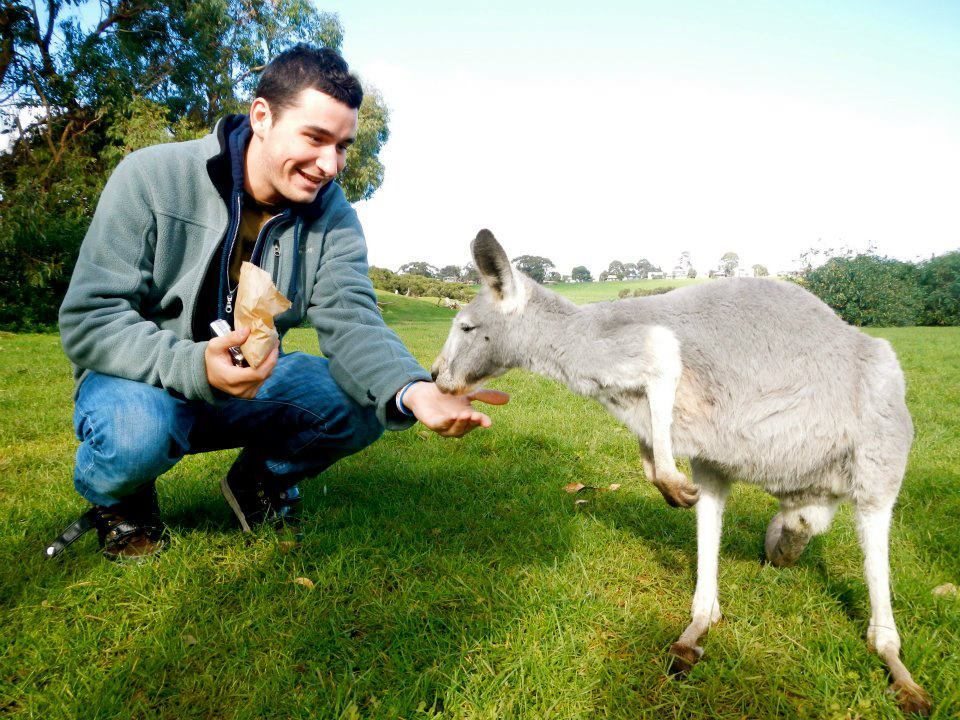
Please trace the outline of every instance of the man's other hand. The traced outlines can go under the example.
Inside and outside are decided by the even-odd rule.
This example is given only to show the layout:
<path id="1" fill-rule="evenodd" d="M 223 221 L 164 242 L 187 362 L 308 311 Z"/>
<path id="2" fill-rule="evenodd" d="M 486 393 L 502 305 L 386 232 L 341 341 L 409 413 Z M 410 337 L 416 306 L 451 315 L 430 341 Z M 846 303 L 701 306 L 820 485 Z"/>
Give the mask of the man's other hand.
<path id="1" fill-rule="evenodd" d="M 455 395 L 442 393 L 433 382 L 421 381 L 410 387 L 404 396 L 403 403 L 423 425 L 445 437 L 460 437 L 477 427 L 490 427 L 492 423 L 489 417 L 473 408 L 472 401 L 479 401 L 494 405 L 503 405 L 509 401 L 509 395 L 504 392 L 482 388 L 466 395 Z"/>
<path id="2" fill-rule="evenodd" d="M 230 346 L 240 346 L 248 337 L 249 329 L 233 330 L 230 334 L 213 338 L 209 341 L 205 353 L 205 364 L 208 383 L 213 387 L 231 396 L 247 399 L 253 398 L 261 386 L 271 374 L 278 360 L 278 346 L 273 350 L 258 368 L 235 366 L 228 350 Z"/>

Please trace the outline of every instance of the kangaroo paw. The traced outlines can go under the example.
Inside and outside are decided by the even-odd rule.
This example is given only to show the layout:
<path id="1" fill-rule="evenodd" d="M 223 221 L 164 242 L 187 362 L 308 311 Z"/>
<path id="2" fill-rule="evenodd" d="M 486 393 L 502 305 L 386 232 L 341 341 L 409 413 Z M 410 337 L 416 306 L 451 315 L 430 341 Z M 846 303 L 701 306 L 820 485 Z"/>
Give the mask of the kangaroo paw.
<path id="1" fill-rule="evenodd" d="M 660 491 L 667 503 L 673 507 L 689 508 L 694 506 L 699 498 L 699 488 L 680 473 L 663 478 L 659 473 L 654 484 Z"/>
<path id="2" fill-rule="evenodd" d="M 703 654 L 703 649 L 698 646 L 689 646 L 677 642 L 670 646 L 669 652 L 671 656 L 670 674 L 675 675 L 686 675 L 700 659 Z"/>
<path id="3" fill-rule="evenodd" d="M 897 681 L 891 685 L 891 690 L 895 695 L 902 712 L 907 713 L 913 713 L 928 717 L 933 707 L 929 696 L 919 685 L 912 681 L 907 683 Z"/>

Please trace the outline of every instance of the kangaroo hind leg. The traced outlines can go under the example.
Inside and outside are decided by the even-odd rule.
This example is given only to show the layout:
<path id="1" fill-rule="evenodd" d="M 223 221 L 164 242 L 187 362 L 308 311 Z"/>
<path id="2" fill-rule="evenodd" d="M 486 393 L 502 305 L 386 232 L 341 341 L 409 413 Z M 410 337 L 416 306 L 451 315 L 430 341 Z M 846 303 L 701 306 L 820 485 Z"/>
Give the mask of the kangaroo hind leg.
<path id="1" fill-rule="evenodd" d="M 931 700 L 923 688 L 916 683 L 900 658 L 900 639 L 893 616 L 889 580 L 889 530 L 893 505 L 892 501 L 881 507 L 856 507 L 857 530 L 864 555 L 865 574 L 870 598 L 871 614 L 867 635 L 868 646 L 875 651 L 887 666 L 893 681 L 892 688 L 903 711 L 928 715 L 931 709 Z"/>
<path id="2" fill-rule="evenodd" d="M 679 674 L 685 673 L 699 660 L 703 653 L 699 643 L 711 626 L 720 620 L 721 614 L 718 597 L 718 564 L 723 512 L 726 499 L 729 493 L 731 483 L 727 478 L 712 469 L 693 461 L 693 476 L 703 491 L 696 509 L 697 521 L 697 578 L 691 613 L 691 622 L 670 650 L 672 657 L 671 672 Z"/>

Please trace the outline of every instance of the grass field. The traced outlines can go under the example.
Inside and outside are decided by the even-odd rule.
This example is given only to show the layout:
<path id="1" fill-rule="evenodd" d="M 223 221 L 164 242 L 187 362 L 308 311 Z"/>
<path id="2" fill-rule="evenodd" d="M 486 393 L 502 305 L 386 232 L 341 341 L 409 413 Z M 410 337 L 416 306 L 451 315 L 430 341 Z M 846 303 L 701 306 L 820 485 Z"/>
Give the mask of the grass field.
<path id="1" fill-rule="evenodd" d="M 77 718 L 898 718 L 884 669 L 864 645 L 869 605 L 850 512 L 842 509 L 830 533 L 813 541 L 795 568 L 779 570 L 760 564 L 763 533 L 776 501 L 754 488 L 739 486 L 730 498 L 721 553 L 720 590 L 725 619 L 706 638 L 704 659 L 686 679 L 668 679 L 666 649 L 686 625 L 694 581 L 695 519 L 692 512 L 670 509 L 642 476 L 633 439 L 598 406 L 538 377 L 515 371 L 492 384 L 514 394 L 511 405 L 493 410 L 494 428 L 448 441 L 420 429 L 394 434 L 303 486 L 307 521 L 300 541 L 267 530 L 248 537 L 237 532 L 216 485 L 236 453 L 190 456 L 159 481 L 161 503 L 173 544 L 161 558 L 139 567 L 102 561 L 89 535 L 70 548 L 62 561 L 47 561 L 41 549 L 84 508 L 73 490 L 70 372 L 54 335 L 0 335 L 0 717 Z M 905 368 L 917 437 L 892 532 L 893 597 L 908 667 L 934 698 L 936 719 L 960 716 L 960 599 L 930 594 L 941 583 L 960 584 L 960 328 L 875 330 L 893 343 Z M 452 312 L 417 300 L 384 295 L 385 315 L 422 362 L 429 364 L 445 337 Z M 619 491 L 590 494 L 580 510 L 562 487 L 573 480 L 596 487 L 622 482 Z M 316 338 L 306 329 L 290 333 L 285 349 L 316 350 Z"/>

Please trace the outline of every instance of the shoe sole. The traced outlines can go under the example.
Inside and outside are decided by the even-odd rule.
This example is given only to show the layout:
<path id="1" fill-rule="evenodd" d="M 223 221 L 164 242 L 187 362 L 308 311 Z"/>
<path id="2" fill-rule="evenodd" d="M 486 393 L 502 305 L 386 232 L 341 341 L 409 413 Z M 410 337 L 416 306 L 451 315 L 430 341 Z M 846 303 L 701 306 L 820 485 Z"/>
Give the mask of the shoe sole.
<path id="1" fill-rule="evenodd" d="M 148 552 L 137 554 L 111 553 L 101 550 L 101 555 L 108 560 L 115 563 L 137 565 L 149 562 L 160 555 L 166 548 L 167 542 L 158 542 L 153 550 Z"/>
<path id="2" fill-rule="evenodd" d="M 243 531 L 247 533 L 251 533 L 252 529 L 247 520 L 237 500 L 231 490 L 227 481 L 227 477 L 225 475 L 220 482 L 220 489 L 227 503 L 239 521 Z"/>

